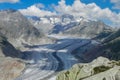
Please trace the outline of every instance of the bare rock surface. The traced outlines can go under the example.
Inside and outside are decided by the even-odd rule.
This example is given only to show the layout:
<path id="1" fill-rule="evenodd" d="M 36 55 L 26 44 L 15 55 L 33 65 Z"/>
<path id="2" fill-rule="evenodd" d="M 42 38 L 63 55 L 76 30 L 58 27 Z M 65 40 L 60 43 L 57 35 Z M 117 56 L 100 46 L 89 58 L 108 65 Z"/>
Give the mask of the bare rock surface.
<path id="1" fill-rule="evenodd" d="M 22 45 L 22 43 L 30 44 L 34 45 L 32 44 L 36 44 L 41 43 L 39 44 L 48 43 L 52 41 L 46 37 L 45 36 L 42 32 L 43 31 L 38 31 L 38 29 L 37 29 L 28 21 L 26 17 L 22 15 L 19 11 L 9 9 L 7 10 L 1 10 L 0 13 L 0 19 L 1 17 L 0 22 L 0 33 L 4 34 L 7 39 L 8 37 L 9 43 L 10 41 L 12 45 L 13 44 L 15 47 L 18 47 Z"/>
<path id="2" fill-rule="evenodd" d="M 0 61 L 2 61 L 0 64 L 0 80 L 13 80 L 20 75 L 23 70 L 24 70 L 25 66 L 25 64 L 15 59 L 11 58 L 4 58 Z"/>
<path id="3" fill-rule="evenodd" d="M 12 80 L 19 76 L 24 69 L 25 68 L 25 64 L 19 59 L 22 57 L 22 54 L 12 46 L 2 34 L 0 34 L 0 80 Z"/>
<path id="4" fill-rule="evenodd" d="M 120 80 L 119 76 L 118 78 L 120 67 L 120 62 L 118 61 L 111 61 L 106 58 L 100 57 L 90 63 L 82 63 L 74 65 L 70 70 L 64 71 L 59 74 L 57 78 L 57 80 L 115 80 L 116 77 L 118 79 L 116 80 Z"/>

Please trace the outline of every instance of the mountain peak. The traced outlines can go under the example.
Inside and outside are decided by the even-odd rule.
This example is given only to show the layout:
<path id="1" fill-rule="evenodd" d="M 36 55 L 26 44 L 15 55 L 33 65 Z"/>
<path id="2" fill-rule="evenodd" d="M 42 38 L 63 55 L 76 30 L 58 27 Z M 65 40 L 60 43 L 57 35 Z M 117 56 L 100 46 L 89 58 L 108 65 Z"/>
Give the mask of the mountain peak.
<path id="1" fill-rule="evenodd" d="M 4 10 L 0 10 L 0 12 L 9 12 L 7 13 L 11 12 L 9 13 L 13 12 L 17 12 L 17 10 L 13 9 L 6 9 Z"/>

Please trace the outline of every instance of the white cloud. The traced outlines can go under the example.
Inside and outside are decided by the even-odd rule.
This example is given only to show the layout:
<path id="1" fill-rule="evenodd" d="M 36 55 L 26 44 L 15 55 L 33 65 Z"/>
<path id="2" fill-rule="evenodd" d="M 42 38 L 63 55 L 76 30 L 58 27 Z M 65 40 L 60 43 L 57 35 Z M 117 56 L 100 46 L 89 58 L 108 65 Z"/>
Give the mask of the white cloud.
<path id="1" fill-rule="evenodd" d="M 0 0 L 0 3 L 15 3 L 19 2 L 19 0 Z"/>
<path id="2" fill-rule="evenodd" d="M 19 11 L 25 15 L 34 16 L 49 16 L 59 14 L 69 14 L 75 16 L 83 16 L 85 18 L 92 20 L 102 20 L 112 26 L 119 26 L 120 22 L 120 13 L 117 13 L 113 12 L 108 8 L 101 9 L 101 8 L 94 3 L 85 4 L 83 3 L 79 0 L 75 0 L 73 4 L 71 5 L 67 5 L 65 2 L 65 0 L 62 0 L 58 2 L 58 5 L 54 5 L 54 11 L 56 12 L 52 12 L 48 10 L 43 9 L 46 7 L 44 5 L 40 4 L 39 6 L 33 5 L 29 7 L 26 9 L 22 9 Z M 116 1 L 118 0 L 113 0 Z"/>
<path id="3" fill-rule="evenodd" d="M 41 8 L 40 4 L 39 7 L 35 5 L 33 5 L 31 6 L 26 9 L 20 9 L 19 11 L 23 14 L 27 16 L 39 16 L 37 17 L 48 16 L 55 15 L 57 13 L 53 12 L 44 10 L 39 8 L 40 6 Z M 42 7 L 43 9 L 43 6 Z"/>
<path id="4" fill-rule="evenodd" d="M 88 19 L 97 20 L 105 20 L 103 21 L 108 20 L 110 20 L 105 22 L 113 22 L 108 24 L 112 24 L 112 26 L 118 26 L 120 23 L 120 13 L 118 14 L 113 12 L 108 8 L 102 9 L 94 3 L 85 4 L 83 3 L 79 0 L 75 0 L 73 4 L 71 5 L 67 5 L 65 4 L 65 0 L 61 0 L 58 5 L 55 6 L 55 9 L 58 13 L 65 14 L 63 13 L 67 14 L 71 14 L 75 16 L 82 16 Z"/>
<path id="5" fill-rule="evenodd" d="M 111 0 L 111 4 L 112 2 L 114 4 L 113 9 L 120 9 L 120 0 Z"/>
<path id="6" fill-rule="evenodd" d="M 45 8 L 45 6 L 43 4 L 39 3 L 34 5 L 37 7 L 40 8 Z"/>

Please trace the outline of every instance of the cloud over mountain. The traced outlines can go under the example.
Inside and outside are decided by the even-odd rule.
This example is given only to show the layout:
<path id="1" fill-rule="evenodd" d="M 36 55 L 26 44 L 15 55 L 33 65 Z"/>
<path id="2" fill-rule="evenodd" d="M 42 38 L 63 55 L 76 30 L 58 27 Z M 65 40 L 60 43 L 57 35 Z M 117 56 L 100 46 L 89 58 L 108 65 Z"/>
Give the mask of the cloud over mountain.
<path id="1" fill-rule="evenodd" d="M 114 4 L 113 9 L 119 9 L 120 11 L 120 0 L 110 0 L 112 1 L 110 2 Z"/>
<path id="2" fill-rule="evenodd" d="M 40 16 L 38 17 L 43 16 L 49 16 L 57 14 L 54 12 L 49 11 L 41 9 L 42 8 L 43 8 L 45 7 L 41 4 L 36 4 L 34 5 L 33 5 L 29 7 L 26 9 L 20 9 L 20 12 L 25 15 L 28 16 Z"/>
<path id="3" fill-rule="evenodd" d="M 53 12 L 49 10 L 45 10 L 43 6 L 42 9 L 40 5 L 40 7 L 35 5 L 33 5 L 27 8 L 28 9 L 23 9 L 19 10 L 25 15 L 34 16 L 40 16 L 38 17 L 43 16 L 49 16 L 59 14 L 69 14 L 75 16 L 82 16 L 88 19 L 95 20 L 101 20 L 110 25 L 115 26 L 119 26 L 120 20 L 120 13 L 116 13 L 111 11 L 109 8 L 105 8 L 103 9 L 99 7 L 99 6 L 94 3 L 91 3 L 87 4 L 83 3 L 79 0 L 75 0 L 72 5 L 67 5 L 65 0 L 62 0 L 58 2 L 58 5 L 55 5 L 53 6 L 54 12 Z"/>

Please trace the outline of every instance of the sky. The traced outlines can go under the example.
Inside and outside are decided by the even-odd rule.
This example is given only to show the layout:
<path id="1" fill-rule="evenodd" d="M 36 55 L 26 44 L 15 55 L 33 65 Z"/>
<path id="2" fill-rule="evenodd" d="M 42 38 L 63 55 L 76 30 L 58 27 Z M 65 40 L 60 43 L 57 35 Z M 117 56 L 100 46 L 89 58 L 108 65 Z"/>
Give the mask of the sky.
<path id="1" fill-rule="evenodd" d="M 82 16 L 88 19 L 95 20 L 100 20 L 111 26 L 118 27 L 120 27 L 119 25 L 120 23 L 120 0 L 0 0 L 0 10 L 9 9 L 15 9 L 20 11 L 23 15 L 28 16 L 36 16 L 40 17 L 47 16 L 56 15 L 65 14 L 69 14 L 75 16 Z"/>

